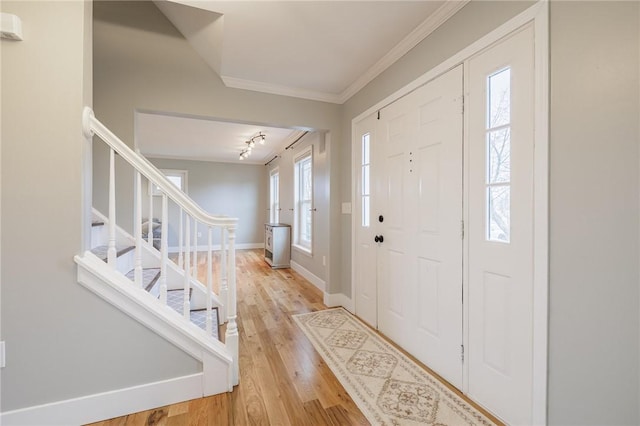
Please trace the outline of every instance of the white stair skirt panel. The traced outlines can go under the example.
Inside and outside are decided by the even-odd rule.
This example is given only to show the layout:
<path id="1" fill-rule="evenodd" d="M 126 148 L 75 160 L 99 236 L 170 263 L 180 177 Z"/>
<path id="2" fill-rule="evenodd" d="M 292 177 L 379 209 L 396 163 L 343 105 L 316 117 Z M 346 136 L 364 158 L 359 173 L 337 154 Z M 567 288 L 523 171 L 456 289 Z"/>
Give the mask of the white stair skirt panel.
<path id="1" fill-rule="evenodd" d="M 204 375 L 202 385 L 202 395 L 208 396 L 233 390 L 231 375 L 233 360 L 232 355 L 222 342 L 208 337 L 198 326 L 189 323 L 185 324 L 182 317 L 169 307 L 159 304 L 155 298 L 143 289 L 132 286 L 130 280 L 109 268 L 107 264 L 88 251 L 82 256 L 76 256 L 75 260 L 78 265 L 78 282 L 124 312 L 181 349 L 202 363 Z"/>
<path id="2" fill-rule="evenodd" d="M 85 424 L 112 418 L 197 398 L 202 397 L 202 385 L 204 374 L 200 373 L 186 376 L 91 395 L 2 413 L 0 417 L 0 423 L 7 425 L 21 426 L 60 425 L 74 425 Z"/>

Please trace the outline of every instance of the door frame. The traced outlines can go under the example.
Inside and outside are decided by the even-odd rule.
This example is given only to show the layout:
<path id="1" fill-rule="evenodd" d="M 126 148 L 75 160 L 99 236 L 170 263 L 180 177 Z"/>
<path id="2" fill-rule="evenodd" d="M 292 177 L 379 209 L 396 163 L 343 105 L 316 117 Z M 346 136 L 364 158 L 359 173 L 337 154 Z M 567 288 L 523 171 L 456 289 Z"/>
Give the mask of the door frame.
<path id="1" fill-rule="evenodd" d="M 549 5 L 548 0 L 542 0 L 479 39 L 456 54 L 425 73 L 420 77 L 369 108 L 352 120 L 352 153 L 357 152 L 357 137 L 354 124 L 411 92 L 452 68 L 463 63 L 468 59 L 526 24 L 532 23 L 534 28 L 535 94 L 534 153 L 534 216 L 533 271 L 533 359 L 532 398 L 532 424 L 547 424 L 548 339 L 549 237 Z M 355 237 L 357 222 L 357 215 L 352 214 L 351 275 L 351 293 L 350 308 L 355 306 L 355 269 L 353 260 L 356 256 Z M 352 155 L 352 184 L 351 205 L 356 201 L 357 163 L 357 156 Z M 464 138 L 468 137 L 468 124 L 465 117 Z M 463 294 L 467 294 L 468 282 L 464 281 Z M 467 306 L 462 308 L 467 317 Z"/>

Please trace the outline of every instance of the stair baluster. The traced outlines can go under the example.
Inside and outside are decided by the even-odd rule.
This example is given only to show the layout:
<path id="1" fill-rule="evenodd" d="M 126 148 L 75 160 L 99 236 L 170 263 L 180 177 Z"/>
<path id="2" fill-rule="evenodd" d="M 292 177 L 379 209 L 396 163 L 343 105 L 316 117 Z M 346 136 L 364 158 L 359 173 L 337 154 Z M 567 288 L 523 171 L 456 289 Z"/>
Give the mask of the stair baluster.
<path id="1" fill-rule="evenodd" d="M 207 230 L 208 238 L 207 261 L 207 288 L 206 307 L 207 311 L 206 324 L 206 330 L 208 335 L 211 335 L 213 330 L 212 327 L 212 299 L 211 295 L 213 290 L 212 286 L 213 280 L 213 274 L 212 267 L 213 269 L 212 256 L 212 227 L 208 225 Z"/>
<path id="2" fill-rule="evenodd" d="M 194 217 L 193 241 L 193 273 L 192 275 L 195 280 L 198 280 L 198 256 L 197 252 L 198 240 L 198 224 L 197 219 L 196 221 Z"/>
<path id="3" fill-rule="evenodd" d="M 183 310 L 183 314 L 186 319 L 190 321 L 190 283 L 191 275 L 190 270 L 191 266 L 190 261 L 190 249 L 188 249 L 185 252 L 185 264 L 184 268 L 185 272 L 184 279 Z M 188 213 L 185 217 L 185 229 L 186 247 L 190 248 L 190 219 Z"/>
<path id="4" fill-rule="evenodd" d="M 142 257 L 142 189 L 142 181 L 140 172 L 136 170 L 135 173 L 135 195 L 136 199 L 135 206 L 134 234 L 135 238 L 135 242 L 134 281 L 137 287 L 142 288 L 143 284 Z"/>
<path id="5" fill-rule="evenodd" d="M 179 211 L 179 247 L 178 266 L 182 269 L 184 265 L 183 254 L 183 220 L 183 215 L 184 213 L 182 208 L 180 208 Z"/>
<path id="6" fill-rule="evenodd" d="M 226 306 L 228 305 L 228 295 L 227 276 L 226 237 L 226 233 L 225 228 L 220 228 L 221 233 L 220 240 L 220 273 L 219 278 L 220 298 L 224 301 L 224 305 L 221 310 L 221 321 L 226 323 L 227 321 L 228 315 Z"/>
<path id="7" fill-rule="evenodd" d="M 147 234 L 147 240 L 150 245 L 153 245 L 153 183 L 149 180 L 149 209 Z"/>
<path id="8" fill-rule="evenodd" d="M 167 304 L 167 273 L 168 251 L 168 201 L 167 196 L 164 192 L 162 195 L 162 210 L 161 233 L 161 250 L 160 295 L 161 302 L 165 305 Z"/>
<path id="9" fill-rule="evenodd" d="M 109 235 L 108 240 L 107 261 L 108 265 L 115 269 L 116 267 L 117 252 L 116 245 L 116 199 L 115 176 L 115 153 L 114 149 L 110 149 L 109 181 L 109 222 L 108 233 Z"/>

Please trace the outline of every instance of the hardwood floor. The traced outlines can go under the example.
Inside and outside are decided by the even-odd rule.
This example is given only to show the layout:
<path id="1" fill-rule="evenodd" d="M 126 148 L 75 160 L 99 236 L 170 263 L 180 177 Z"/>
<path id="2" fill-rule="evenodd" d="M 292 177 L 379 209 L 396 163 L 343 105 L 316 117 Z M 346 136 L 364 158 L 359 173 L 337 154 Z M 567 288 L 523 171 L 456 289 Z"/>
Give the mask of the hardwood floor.
<path id="1" fill-rule="evenodd" d="M 334 375 L 293 320 L 291 315 L 327 309 L 323 302 L 323 293 L 291 269 L 272 270 L 262 259 L 262 250 L 238 250 L 237 254 L 238 322 L 240 337 L 240 383 L 233 392 L 189 401 L 92 424 L 92 426 L 185 425 L 295 425 L 370 425 Z M 452 391 L 478 409 L 498 425 L 503 424 L 445 381 L 440 379 Z M 384 339 L 435 376 L 439 376 L 389 340 Z M 203 255 L 199 265 L 199 277 L 206 277 Z M 224 337 L 224 328 L 219 334 Z"/>
<path id="2" fill-rule="evenodd" d="M 325 309 L 322 292 L 291 269 L 272 270 L 262 259 L 262 250 L 239 250 L 237 254 L 238 322 L 240 337 L 240 383 L 233 392 L 195 400 L 95 423 L 94 426 L 180 425 L 369 425 L 367 421 L 325 363 L 293 321 L 291 315 Z M 204 263 L 199 276 L 204 277 Z"/>

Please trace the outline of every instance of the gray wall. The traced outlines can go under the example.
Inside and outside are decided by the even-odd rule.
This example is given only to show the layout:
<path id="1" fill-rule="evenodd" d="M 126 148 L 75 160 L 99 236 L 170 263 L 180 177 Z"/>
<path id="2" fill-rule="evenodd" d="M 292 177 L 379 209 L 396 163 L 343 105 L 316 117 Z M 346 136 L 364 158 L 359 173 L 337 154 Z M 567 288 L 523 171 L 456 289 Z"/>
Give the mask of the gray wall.
<path id="1" fill-rule="evenodd" d="M 267 193 L 268 179 L 265 165 L 236 164 L 199 161 L 149 158 L 151 162 L 160 169 L 173 169 L 188 170 L 188 195 L 206 211 L 212 214 L 235 217 L 239 219 L 236 237 L 236 244 L 249 244 L 264 243 L 264 233 L 265 213 L 267 206 Z M 179 220 L 177 209 L 170 205 L 169 240 L 169 246 L 179 246 L 178 238 Z M 161 206 L 160 197 L 154 197 L 154 217 L 161 217 Z M 205 228 L 200 227 L 202 234 L 198 241 L 198 245 L 206 246 L 208 237 Z M 214 232 L 214 244 L 219 244 L 219 232 Z M 145 204 L 144 209 L 148 213 L 148 208 Z"/>
<path id="2" fill-rule="evenodd" d="M 287 150 L 281 154 L 280 158 L 272 162 L 269 166 L 269 172 L 278 166 L 280 185 L 279 191 L 281 209 L 279 222 L 294 225 L 294 160 L 303 150 L 311 146 L 313 151 L 313 178 L 314 182 L 313 195 L 313 205 L 316 210 L 313 217 L 313 229 L 312 254 L 310 255 L 292 247 L 291 255 L 292 261 L 296 262 L 319 278 L 326 281 L 326 268 L 323 264 L 323 257 L 328 257 L 329 235 L 327 231 L 329 227 L 329 188 L 327 143 L 325 134 L 314 132 L 308 134 L 291 149 Z"/>
<path id="3" fill-rule="evenodd" d="M 2 41 L 2 203 L 2 274 L 1 339 L 6 341 L 7 364 L 2 373 L 2 409 L 6 411 L 155 381 L 202 371 L 199 363 L 77 284 L 73 255 L 80 254 L 82 243 L 81 210 L 82 163 L 85 144 L 81 130 L 81 107 L 91 103 L 91 2 L 3 2 L 2 11 L 18 15 L 22 19 L 25 40 L 20 42 Z"/>
<path id="4" fill-rule="evenodd" d="M 639 346 L 638 206 L 639 82 L 639 2 L 559 2 L 551 2 L 550 209 L 550 286 L 549 423 L 561 425 L 638 424 Z M 487 2 L 473 1 L 345 104 L 343 112 L 343 140 L 350 138 L 351 119 L 526 8 L 530 4 L 522 2 Z M 350 201 L 351 146 L 343 143 L 341 159 L 343 200 Z M 344 259 L 342 273 L 343 290 L 349 294 L 350 260 Z M 345 217 L 342 223 L 343 235 L 349 236 L 350 218 Z M 346 237 L 342 242 L 343 254 L 348 255 L 351 242 Z"/>
<path id="5" fill-rule="evenodd" d="M 139 109 L 211 117 L 228 121 L 242 121 L 288 128 L 310 128 L 328 132 L 332 136 L 326 146 L 328 156 L 326 162 L 331 171 L 328 191 L 329 203 L 327 220 L 330 237 L 327 264 L 328 287 L 331 292 L 340 292 L 340 187 L 339 150 L 332 147 L 340 144 L 341 126 L 340 105 L 228 88 L 195 52 L 189 44 L 151 2 L 94 2 L 94 91 L 96 116 L 129 145 L 133 147 L 134 133 L 134 110 Z M 99 143 L 94 148 L 94 203 L 101 211 L 106 211 L 106 166 L 108 159 L 106 152 Z M 123 212 L 118 221 L 127 228 L 131 227 L 133 191 L 131 183 L 133 179 L 131 170 L 119 170 L 118 203 Z"/>
<path id="6" fill-rule="evenodd" d="M 638 296 L 638 211 L 639 75 L 639 2 L 552 2 L 551 7 L 550 249 L 549 417 L 551 424 L 600 425 L 639 424 L 638 393 Z"/>

